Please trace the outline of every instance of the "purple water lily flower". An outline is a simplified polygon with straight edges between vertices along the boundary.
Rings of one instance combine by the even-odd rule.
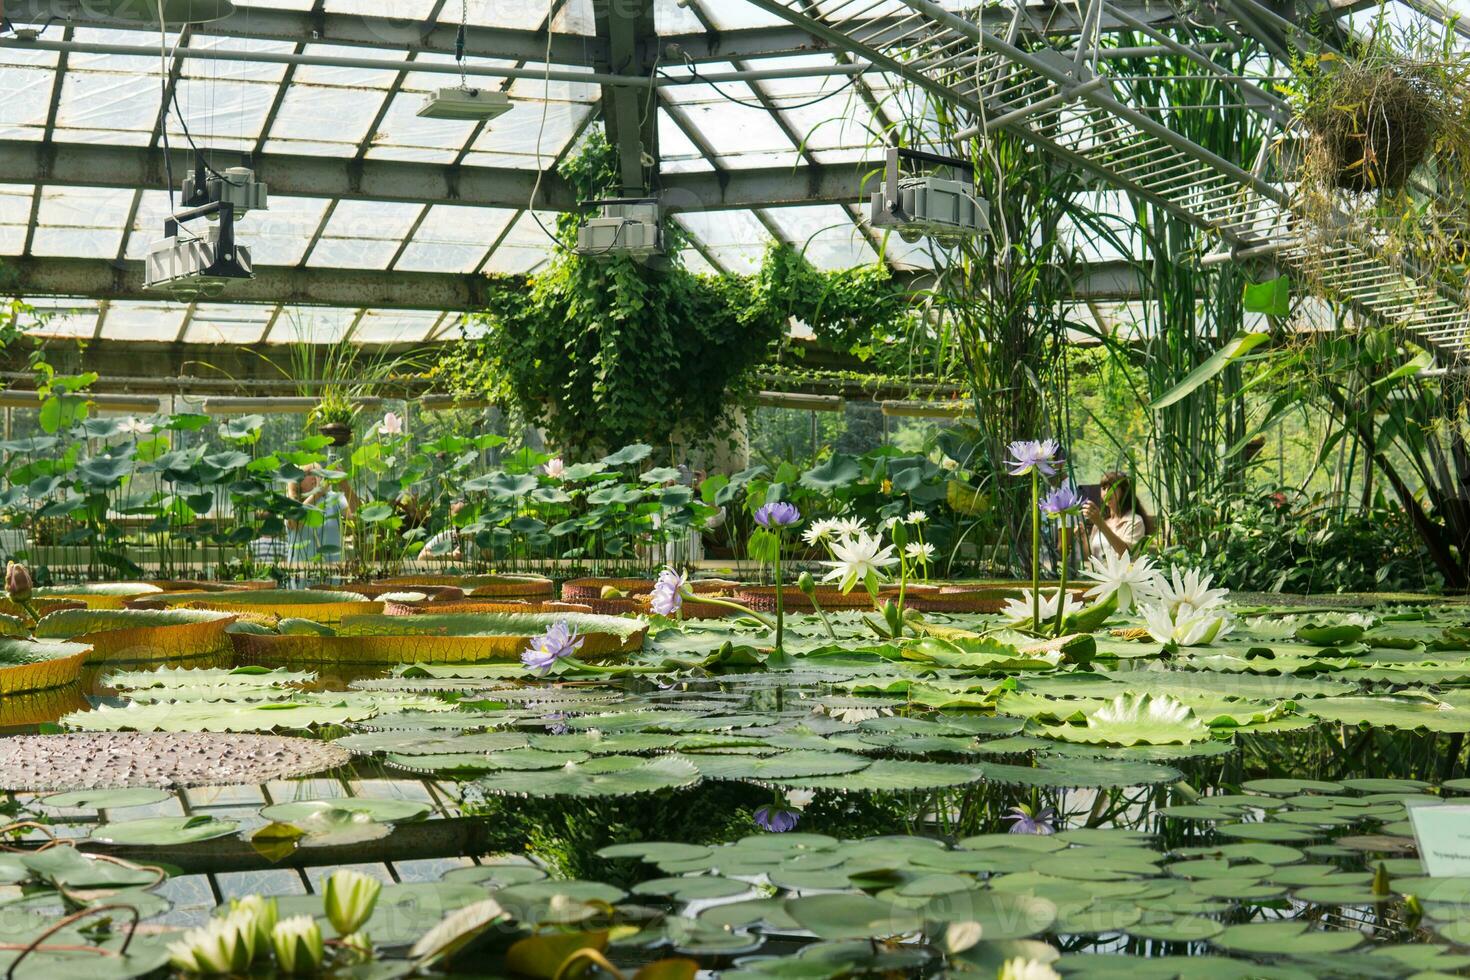
[[[800,811],[777,805],[766,805],[755,809],[754,814],[755,823],[765,831],[775,833],[785,833],[795,828],[800,818]]]
[[[755,522],[763,528],[785,528],[801,522],[801,514],[796,506],[788,502],[782,502],[768,503],[759,508],[754,515]]]
[[[1051,518],[1058,519],[1079,513],[1084,500],[1069,481],[1055,488],[1040,501],[1039,508],[1042,513]]]
[[[1057,819],[1057,811],[1051,807],[1045,807],[1033,816],[1030,807],[1022,805],[1013,808],[1000,819],[1015,821],[1009,830],[1009,833],[1041,835],[1050,835],[1055,833],[1055,823]]]
[[[527,668],[545,675],[560,659],[573,656],[584,644],[585,639],[572,631],[567,622],[563,620],[550,627],[546,632],[531,641],[531,645],[521,654],[521,661]]]
[[[686,583],[685,577],[672,568],[665,568],[659,575],[651,594],[650,605],[653,613],[663,616],[676,616],[680,610],[684,599],[683,591]]]
[[[1060,448],[1056,440],[1025,440],[1012,442],[1007,448],[1012,458],[1006,460],[1005,464],[1011,476],[1025,476],[1035,471],[1046,477],[1054,476],[1060,461]]]
[[[554,712],[543,716],[543,723],[548,733],[555,735],[563,735],[569,733],[569,727],[565,722],[567,717],[566,713]]]

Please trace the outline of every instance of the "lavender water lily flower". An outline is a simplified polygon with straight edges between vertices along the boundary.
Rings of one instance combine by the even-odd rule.
[[[562,659],[573,656],[583,645],[586,639],[572,631],[567,622],[563,620],[550,627],[545,633],[533,639],[530,646],[521,654],[521,661],[528,668],[544,675]]]
[[[1049,492],[1041,501],[1039,506],[1042,513],[1053,519],[1079,514],[1084,501],[1070,482],[1066,482]]]
[[[785,833],[795,828],[800,818],[800,812],[783,806],[775,805],[766,805],[756,809],[753,816],[757,825],[767,832],[778,833]]]
[[[665,568],[659,575],[651,594],[650,605],[652,612],[658,615],[671,617],[677,615],[682,607],[684,599],[683,591],[686,585],[686,578],[673,568]]]
[[[1056,833],[1055,824],[1058,815],[1053,807],[1045,807],[1033,815],[1031,808],[1023,804],[1013,808],[1000,819],[1014,821],[1008,832],[1018,834],[1049,835]]]
[[[1010,443],[1008,451],[1012,457],[1004,462],[1011,476],[1025,476],[1034,472],[1046,477],[1055,475],[1060,459],[1060,446],[1055,440],[1021,440]]]
[[[755,522],[763,528],[772,529],[778,529],[791,526],[801,521],[801,514],[796,506],[788,502],[781,501],[766,504],[759,508],[754,515]]]

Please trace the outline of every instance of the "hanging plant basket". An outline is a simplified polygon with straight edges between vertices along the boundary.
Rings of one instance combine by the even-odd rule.
[[[1350,192],[1393,191],[1403,188],[1436,142],[1443,103],[1431,71],[1408,62],[1396,65],[1341,64],[1322,80],[1301,117],[1310,135],[1308,169],[1321,181]]]
[[[330,439],[333,446],[339,448],[347,446],[352,442],[353,434],[351,426],[346,423],[334,422],[323,424],[319,429],[320,434]]]

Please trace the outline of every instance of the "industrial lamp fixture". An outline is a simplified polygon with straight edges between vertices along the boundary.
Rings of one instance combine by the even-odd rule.
[[[954,247],[964,240],[989,231],[989,204],[975,195],[971,161],[918,150],[889,146],[882,187],[870,197],[870,221],[874,227],[895,229],[904,241],[913,244],[926,237],[935,239],[942,247]],[[900,171],[900,160],[948,168],[954,177],[943,177],[932,174],[903,177]]]

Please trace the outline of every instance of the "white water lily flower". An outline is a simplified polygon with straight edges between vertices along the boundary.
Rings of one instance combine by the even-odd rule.
[[[839,532],[839,522],[831,519],[819,519],[811,522],[802,533],[802,539],[808,546],[832,540]]]
[[[307,915],[286,918],[275,925],[271,937],[271,943],[275,953],[277,964],[281,971],[288,974],[313,974],[319,971],[323,963],[325,950],[321,930],[315,919]]]
[[[1234,626],[1233,618],[1217,604],[1199,611],[1186,604],[1180,606],[1177,612],[1162,602],[1149,603],[1141,609],[1149,635],[1158,642],[1180,646],[1196,646],[1208,644],[1232,631]]]
[[[255,923],[257,935],[256,942],[257,946],[262,949],[269,946],[271,933],[277,923],[278,917],[278,905],[275,898],[266,898],[257,894],[250,894],[230,901],[230,913],[241,912],[252,917]]]
[[[1182,606],[1187,605],[1197,612],[1220,607],[1229,593],[1228,589],[1221,588],[1211,589],[1212,576],[1196,568],[1181,571],[1176,566],[1167,580],[1160,575],[1156,598],[1164,603],[1177,618]]]
[[[852,518],[843,518],[833,521],[834,531],[839,539],[855,538],[868,532],[867,524],[860,519]]]
[[[1038,960],[1025,959],[1019,957],[1004,961],[998,973],[998,980],[1061,980],[1060,975],[1048,964]]]
[[[1117,593],[1117,611],[1124,614],[1144,599],[1156,598],[1162,585],[1160,574],[1148,557],[1141,555],[1135,559],[1126,554],[1119,554],[1107,547],[1101,556],[1093,556],[1082,574],[1083,578],[1097,583],[1085,593],[1088,598],[1103,601],[1110,595]]]
[[[1000,614],[1012,623],[1028,623],[1032,620],[1033,608],[1032,592],[1028,589],[1022,589],[1020,598],[1012,598],[1007,600]],[[1055,590],[1050,593],[1043,591],[1040,596],[1040,616],[1043,621],[1050,621],[1056,618],[1058,611],[1058,600],[1061,595],[1061,590]],[[1079,611],[1082,607],[1070,593],[1062,597],[1065,605],[1065,615],[1073,614]]]
[[[851,538],[835,541],[831,547],[835,561],[824,562],[831,570],[823,578],[823,582],[838,581],[841,592],[848,593],[858,582],[885,581],[887,576],[884,570],[899,562],[899,558],[893,555],[893,545],[883,546],[881,538],[863,532]]]
[[[329,920],[340,936],[356,932],[371,916],[382,887],[381,882],[367,875],[347,869],[339,869],[328,878],[324,892],[324,907]]]
[[[880,523],[879,527],[881,531],[890,531],[902,521],[897,515],[883,519]]]
[[[185,932],[179,940],[168,944],[167,948],[172,965],[187,973],[210,974],[238,974],[246,972],[255,958],[258,931],[255,913],[246,909],[239,909],[221,917],[213,918],[203,925]]]
[[[921,510],[916,510],[908,513],[905,518],[906,522],[912,524],[921,524],[929,520],[927,513]]]
[[[925,542],[913,542],[906,545],[904,552],[909,559],[917,562],[921,565],[928,565],[936,552],[933,544]]]

